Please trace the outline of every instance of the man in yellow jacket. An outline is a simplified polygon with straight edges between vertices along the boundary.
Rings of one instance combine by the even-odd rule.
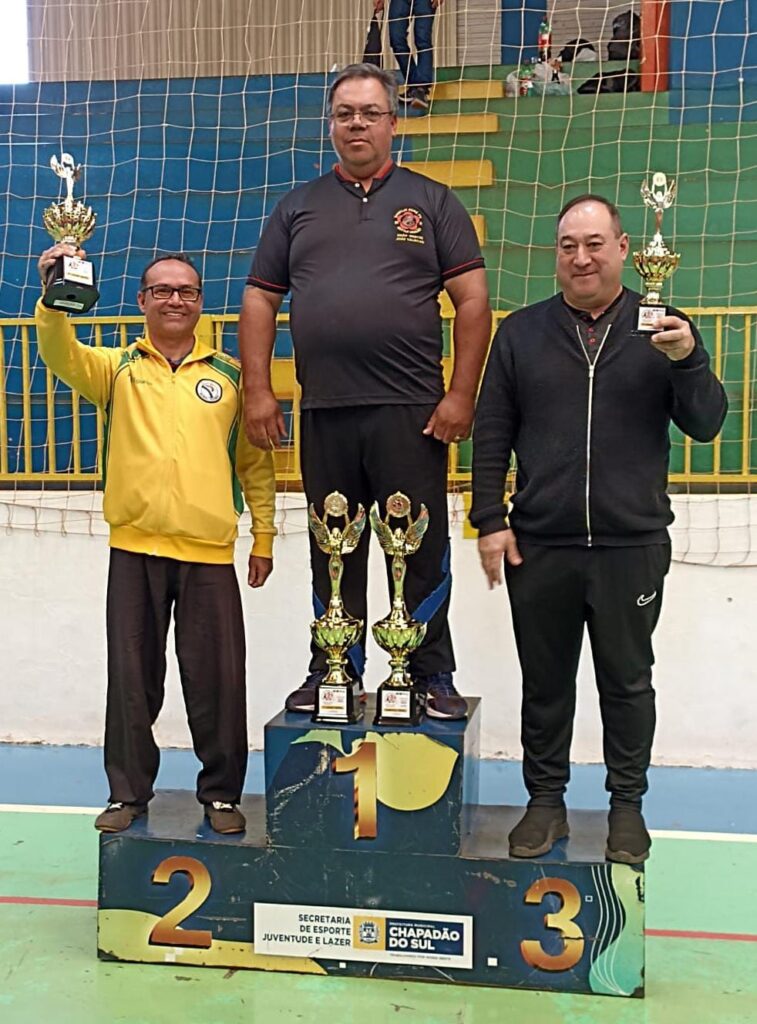
[[[242,394],[239,362],[199,341],[194,333],[202,308],[202,279],[190,259],[178,254],[155,259],[144,270],[137,299],[146,323],[145,336],[124,349],[91,347],[78,342],[67,315],[36,304],[36,322],[40,356],[59,378],[105,412],[105,432],[103,449],[104,515],[110,527],[110,562],[107,595],[108,682],[105,737],[105,765],[110,787],[109,805],[94,822],[99,831],[119,832],[147,810],[159,764],[159,752],[151,730],[163,703],[167,630],[173,612],[179,671],[194,749],[203,766],[197,777],[197,795],[212,828],[221,833],[242,832],[246,822],[238,808],[247,764],[245,644],[241,602],[233,561],[238,519],[245,498],[252,514],[253,544],[247,583],[260,588],[272,570],[275,494],[272,454],[251,446],[241,428]],[[38,266],[42,280],[59,254],[75,255],[76,247],[59,243],[42,253]]]

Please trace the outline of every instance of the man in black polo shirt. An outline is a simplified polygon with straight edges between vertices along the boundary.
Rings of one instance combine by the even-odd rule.
[[[721,428],[728,403],[695,326],[675,309],[659,320],[657,333],[643,336],[635,331],[639,295],[622,287],[621,274],[630,244],[614,205],[601,197],[586,195],[567,203],[557,219],[557,277],[562,293],[508,316],[495,335],[479,399],[474,436],[472,524],[480,530],[479,553],[490,587],[502,582],[503,561],[523,679],[522,730],[525,781],[530,797],[527,812],[510,835],[510,854],[527,858],[548,852],[555,840],[569,833],[563,797],[568,780],[578,661],[585,625],[589,632],[603,724],[607,790],[611,793],[607,857],[612,860],[635,864],[647,858],[650,842],[641,813],[655,722],[651,636],[659,617],[664,580],[671,559],[667,527],[673,518],[666,492],[670,421],[698,441],[710,441]],[[517,455],[517,481],[509,522],[503,498],[511,451]]]
[[[423,501],[430,511],[430,526],[419,551],[407,561],[406,598],[411,613],[428,624],[425,640],[412,657],[410,670],[427,695],[426,714],[443,718],[464,718],[467,708],[451,682],[455,666],[447,619],[451,583],[447,512],[447,445],[469,435],[478,381],[490,333],[490,309],[483,261],[470,217],[447,187],[392,163],[391,146],[396,131],[397,89],[393,76],[369,64],[348,66],[334,81],[328,97],[331,139],[340,161],[331,172],[289,193],[278,204],[264,230],[252,264],[240,320],[240,343],[246,394],[246,428],[251,442],[262,448],[278,447],[285,432],[282,413],[271,388],[270,365],[275,335],[275,319],[284,296],[291,291],[290,320],[298,380],[301,386],[301,468],[307,500],[320,509],[327,494],[336,489],[347,495],[352,512],[377,500],[383,513],[387,496],[400,489],[412,498],[414,515]],[[369,531],[365,531],[358,549],[345,560],[342,594],[348,612],[367,621],[366,594]],[[442,374],[442,336],[438,294],[445,287],[456,308],[453,375],[446,395]],[[324,653],[314,647],[306,682],[286,699],[287,710],[305,712],[313,709],[315,688],[325,671]],[[310,539],[315,611],[319,616],[329,601],[327,558]],[[350,672],[362,679],[365,656],[364,636],[350,653]]]

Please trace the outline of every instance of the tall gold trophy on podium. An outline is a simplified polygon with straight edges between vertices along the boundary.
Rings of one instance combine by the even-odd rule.
[[[429,515],[426,506],[422,504],[417,519],[411,518],[411,503],[406,495],[396,492],[387,499],[385,519],[380,518],[377,502],[373,505],[370,515],[371,525],[386,555],[391,557],[391,569],[393,584],[393,597],[390,615],[373,625],[372,630],[376,643],[390,655],[391,673],[378,689],[374,725],[417,725],[423,710],[424,695],[418,692],[408,670],[409,655],[420,645],[426,633],[427,625],[411,618],[406,607],[404,597],[404,584],[406,572],[406,556],[417,551],[428,527]],[[395,518],[406,519],[406,528],[390,526],[390,521]]]
[[[655,211],[655,235],[642,251],[633,253],[633,265],[642,278],[646,292],[639,305],[637,331],[645,333],[654,333],[657,329],[655,325],[658,319],[666,315],[666,306],[660,304],[660,293],[664,283],[676,270],[680,261],[680,254],[671,252],[661,234],[663,212],[672,206],[676,193],[676,180],[667,180],[665,173],[655,172],[652,178],[652,188],[644,181],[641,185],[641,194],[644,204]]]
[[[329,555],[329,571],[331,594],[328,608],[323,615],[311,623],[311,633],[315,642],[326,654],[328,672],[316,689],[315,706],[312,718],[314,722],[337,723],[355,723],[362,717],[359,700],[359,685],[345,670],[347,651],[359,640],[364,622],[346,613],[341,597],[341,583],[343,572],[343,555],[355,551],[366,523],[365,509],[359,504],[354,518],[350,521],[347,500],[341,493],[334,491],[325,498],[323,519],[316,514],[313,504],[309,505],[308,516],[309,527],[321,551]],[[342,518],[344,529],[328,525],[329,518]]]

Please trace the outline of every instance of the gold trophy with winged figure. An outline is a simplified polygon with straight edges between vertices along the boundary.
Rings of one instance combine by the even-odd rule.
[[[366,521],[365,508],[359,504],[354,518],[350,520],[347,500],[341,493],[334,491],[325,498],[323,519],[319,518],[312,503],[308,510],[308,523],[319,549],[329,555],[329,573],[331,588],[330,601],[325,613],[311,624],[311,633],[316,644],[326,653],[328,672],[317,688],[312,720],[316,722],[337,723],[355,723],[362,717],[359,699],[359,685],[345,670],[347,652],[359,639],[364,622],[346,613],[341,597],[341,583],[343,572],[343,555],[353,552],[359,543]],[[329,517],[343,519],[344,529],[328,525]]]
[[[663,212],[672,206],[676,195],[676,180],[668,180],[663,172],[655,172],[652,177],[652,188],[644,181],[641,185],[641,194],[644,204],[655,211],[655,233],[652,239],[641,252],[635,252],[633,256],[634,267],[642,278],[646,291],[639,306],[637,328],[638,332],[653,333],[658,329],[655,325],[658,319],[665,316],[667,312],[666,306],[660,304],[660,293],[664,283],[676,270],[680,261],[680,254],[671,252],[661,234]]]
[[[94,233],[96,216],[91,207],[73,199],[73,185],[81,176],[82,164],[76,164],[71,154],[62,152],[60,162],[54,154],[49,163],[55,174],[66,183],[66,199],[43,210],[43,222],[46,229],[55,242],[61,242],[78,247]],[[91,262],[77,256],[61,255],[48,270],[45,292],[41,302],[48,308],[70,312],[87,312],[99,298],[99,292],[96,286],[94,268]]]
[[[385,519],[380,518],[377,502],[373,505],[370,515],[371,525],[386,555],[391,557],[391,572],[393,583],[393,596],[390,614],[373,625],[372,630],[376,643],[390,655],[391,673],[378,689],[374,725],[417,725],[422,714],[424,695],[418,691],[408,670],[409,655],[422,643],[428,625],[410,618],[404,599],[404,584],[406,572],[406,556],[415,553],[419,548],[429,524],[429,515],[426,506],[421,504],[418,516],[414,521],[411,516],[411,503],[406,495],[396,492],[387,499]],[[390,526],[390,520],[405,517],[407,525],[405,529]]]

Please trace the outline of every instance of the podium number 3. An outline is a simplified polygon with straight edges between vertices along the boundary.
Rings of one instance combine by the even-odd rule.
[[[377,763],[375,743],[364,741],[355,753],[334,759],[333,768],[335,773],[354,773],[353,787],[354,809],[354,839],[375,839],[377,834]]]
[[[162,861],[156,868],[152,877],[153,884],[167,884],[175,873],[188,874],[191,888],[182,901],[169,911],[154,925],[149,937],[149,943],[153,945],[165,945],[179,947],[210,948],[212,943],[212,932],[205,930],[184,930],[179,927],[184,920],[200,908],[207,898],[211,889],[211,878],[205,864],[194,858],[179,856],[172,856]]]
[[[548,954],[539,940],[523,940],[520,945],[522,955],[527,965],[546,971],[564,971],[575,967],[583,954],[585,941],[582,931],[574,919],[581,909],[581,897],[575,885],[565,879],[551,878],[542,878],[531,884],[524,897],[526,903],[539,905],[546,894],[556,894],[562,899],[562,906],[558,913],[545,913],[544,922],[546,927],[560,930],[563,942],[563,951],[558,954]]]

